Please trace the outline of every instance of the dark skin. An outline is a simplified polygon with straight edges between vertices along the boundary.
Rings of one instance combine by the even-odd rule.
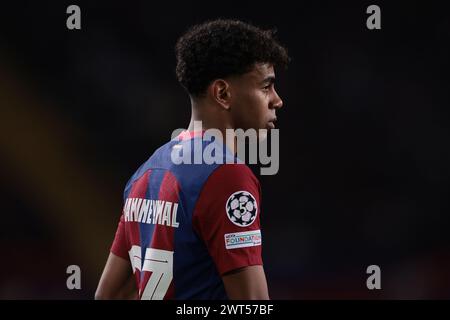
[[[191,97],[192,111],[191,121],[188,130],[194,130],[194,121],[202,121],[202,126],[204,130],[212,128],[219,129],[225,138],[225,129],[272,129],[276,120],[276,110],[282,107],[283,103],[275,90],[274,84],[275,78],[274,68],[271,64],[258,63],[248,72],[242,75],[228,77],[224,79],[217,79],[210,83],[203,97]],[[131,267],[129,261],[110,253],[95,295],[95,299],[137,299],[137,291]],[[229,299],[241,300],[254,299],[260,300],[269,299],[267,283],[263,266],[255,265],[231,271],[221,276]]]
[[[230,90],[232,95],[232,100],[230,104],[230,109],[233,128],[241,128],[245,130],[252,128],[255,129],[269,129],[273,128],[273,122],[276,121],[276,110],[282,107],[283,103],[274,88],[275,78],[273,67],[267,64],[257,64],[252,71],[241,76],[231,78],[230,82],[231,86]]]
[[[217,79],[208,86],[205,97],[198,99],[191,98],[192,106],[192,113],[191,122],[188,130],[193,130],[193,120],[201,120],[203,129],[216,128],[222,131],[224,138],[226,129],[272,129],[276,120],[276,110],[282,107],[283,103],[276,91],[274,86],[275,80],[275,73],[272,65],[263,63],[256,63],[250,71],[242,75],[232,76],[225,79]],[[222,276],[227,295],[231,299],[269,299],[267,284],[263,266],[257,265],[234,270]]]
[[[248,72],[242,75],[232,76],[222,79],[216,79],[208,86],[205,96],[192,98],[191,96],[192,112],[191,121],[188,130],[194,130],[193,121],[202,121],[202,125],[203,129],[215,128],[221,130],[225,138],[225,129],[236,129],[240,128],[246,130],[252,128],[256,130],[261,129],[272,129],[276,120],[276,110],[282,107],[283,103],[276,91],[274,86],[275,78],[275,74],[273,66],[269,64],[258,63]]]

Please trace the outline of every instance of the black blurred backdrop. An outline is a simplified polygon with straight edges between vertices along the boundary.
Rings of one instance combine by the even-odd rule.
[[[178,37],[192,24],[219,17],[241,19],[265,28],[277,27],[279,40],[288,47],[292,60],[288,71],[277,71],[277,89],[284,101],[284,108],[279,111],[280,147],[280,172],[273,176],[261,176],[263,203],[261,219],[264,239],[263,253],[271,297],[275,299],[375,299],[450,298],[449,169],[449,97],[450,18],[443,4],[400,2],[388,4],[377,1],[353,3],[315,1],[163,2],[137,1],[119,2],[18,1],[1,5],[0,34],[0,183],[2,203],[0,299],[91,299],[102,271],[121,211],[123,189],[128,179],[158,146],[166,142],[174,129],[186,127],[190,116],[189,99],[175,79],[174,45]],[[80,265],[82,272],[82,290],[66,289],[66,267],[73,264]],[[382,290],[366,289],[366,267],[372,264],[380,265]],[[380,5],[382,30],[366,29],[366,8],[372,4]],[[81,30],[68,30],[66,9],[72,3],[81,7]]]

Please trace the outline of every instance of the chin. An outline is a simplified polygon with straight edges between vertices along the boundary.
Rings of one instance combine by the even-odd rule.
[[[257,131],[258,133],[258,140],[261,141],[266,140],[267,138],[269,129],[265,128],[266,129],[261,129]]]

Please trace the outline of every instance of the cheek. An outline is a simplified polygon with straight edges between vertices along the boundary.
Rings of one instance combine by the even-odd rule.
[[[248,102],[249,106],[253,113],[260,113],[266,108],[267,104],[267,96],[262,92],[257,92],[250,97],[249,96]]]
[[[257,112],[259,116],[260,117],[264,117],[266,114],[268,110],[268,106],[269,102],[268,95],[267,95],[264,93],[260,93],[260,94],[256,96],[254,100],[254,104],[255,112]]]
[[[265,120],[268,103],[268,99],[264,92],[256,91],[251,93],[243,95],[236,99],[236,103],[234,113],[235,123],[239,123],[241,127],[246,128],[255,128],[260,127]]]
[[[249,106],[251,110],[248,110],[249,115],[249,117],[251,113],[251,119],[248,120],[254,125],[252,126],[256,126],[260,127],[265,120],[266,116],[267,116],[268,104],[266,95],[263,92],[258,94],[253,95]]]

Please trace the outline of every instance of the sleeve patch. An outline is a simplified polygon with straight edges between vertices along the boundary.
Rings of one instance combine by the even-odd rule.
[[[228,199],[225,207],[227,216],[232,223],[240,227],[246,227],[251,225],[256,219],[258,211],[257,204],[254,196],[250,193],[246,191],[237,191],[232,194]]]
[[[226,249],[231,249],[249,247],[257,246],[261,245],[262,240],[261,235],[261,230],[254,230],[252,231],[248,231],[244,232],[234,233],[225,234],[225,245]]]

